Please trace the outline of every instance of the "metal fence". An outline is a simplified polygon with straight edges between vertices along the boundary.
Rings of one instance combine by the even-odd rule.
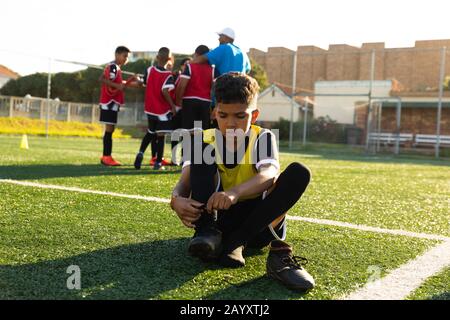
[[[91,104],[72,102],[61,101],[53,99],[48,100],[43,98],[33,97],[24,97],[0,96],[0,117],[21,117],[45,120],[74,121],[88,123],[98,123],[100,110],[98,104]],[[121,108],[118,120],[118,125],[127,126],[134,126],[145,123],[146,118],[143,109],[143,104],[138,102],[133,102]]]

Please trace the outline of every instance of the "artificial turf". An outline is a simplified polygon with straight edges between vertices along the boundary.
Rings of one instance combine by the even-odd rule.
[[[385,235],[291,221],[288,228],[288,238],[297,254],[309,258],[307,269],[316,279],[317,287],[306,295],[290,291],[265,276],[265,260],[267,249],[250,253],[246,267],[238,270],[220,269],[213,264],[203,264],[186,255],[187,242],[192,232],[182,226],[167,204],[11,185],[0,183],[0,298],[81,299],[332,299],[341,297],[367,282],[374,265],[383,274],[414,258],[437,242],[427,240]],[[315,154],[281,154],[282,167],[293,161],[303,162],[311,169],[314,178],[302,199],[291,211],[291,215],[337,220],[386,228],[449,235],[450,167],[447,162],[428,159],[380,158],[340,154],[327,155],[326,150]],[[119,168],[106,168],[99,165],[101,140],[84,138],[55,138],[29,137],[30,150],[19,150],[20,136],[0,136],[0,179],[12,179],[106,191],[168,198],[179,175],[179,168],[173,168],[161,173],[155,173],[147,166],[140,171],[133,170],[132,164],[140,141],[133,139],[114,139],[114,156],[126,165]],[[67,269],[71,265],[79,265],[82,273],[82,291],[73,291],[66,289]],[[448,273],[428,285],[429,292],[448,284]]]
[[[450,267],[440,273],[428,279],[414,292],[407,299],[414,300],[450,300]]]
[[[47,190],[11,185],[2,185],[0,234],[0,299],[76,299],[80,298],[99,299],[324,299],[337,298],[367,282],[370,275],[369,268],[374,265],[384,273],[415,257],[436,242],[402,237],[381,235],[377,234],[290,221],[288,239],[296,254],[309,258],[308,271],[316,277],[317,288],[305,295],[293,292],[265,276],[265,261],[267,250],[251,251],[245,268],[237,270],[231,269],[221,269],[215,264],[205,264],[187,255],[187,245],[192,232],[184,228],[166,204],[55,190]],[[81,268],[82,291],[71,291],[66,288],[67,268],[75,264]]]

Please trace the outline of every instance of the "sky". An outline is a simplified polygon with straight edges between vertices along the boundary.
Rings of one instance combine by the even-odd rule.
[[[360,47],[365,42],[385,42],[386,47],[413,47],[416,40],[450,39],[450,30],[448,16],[450,4],[447,0],[408,1],[396,0],[308,0],[227,0],[223,1],[207,0],[178,0],[162,1],[140,0],[38,0],[1,0],[0,11],[0,63],[22,75],[49,70],[49,58],[99,64],[113,60],[115,47],[125,45],[133,51],[156,51],[164,45],[177,53],[192,53],[197,45],[205,44],[212,48],[218,46],[218,37],[215,32],[227,27],[233,28],[236,33],[235,44],[247,52],[251,47],[266,51],[268,47],[284,47],[295,50],[298,45],[313,45],[327,49],[330,44],[347,44]],[[50,67],[51,72],[78,70],[79,66],[53,62]]]

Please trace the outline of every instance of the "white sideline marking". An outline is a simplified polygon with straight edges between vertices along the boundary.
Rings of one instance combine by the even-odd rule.
[[[362,225],[352,224],[350,223],[331,220],[311,218],[302,217],[294,216],[289,216],[288,219],[291,220],[301,221],[313,223],[318,224],[334,226],[346,228],[356,229],[362,231],[366,231],[371,232],[388,234],[418,238],[431,240],[450,241],[450,237],[447,237],[440,235],[421,233],[417,233],[408,231],[400,230],[386,229],[375,227]]]
[[[428,278],[438,273],[446,267],[450,265],[450,240],[445,242],[429,250],[422,255],[410,261],[391,272],[383,278],[367,284],[362,288],[348,295],[344,300],[402,300],[408,297],[409,294],[414,291]]]
[[[118,197],[141,200],[157,202],[170,203],[170,200],[162,198],[141,196],[137,195],[130,195],[118,193],[110,192],[99,191],[79,188],[54,185],[43,184],[31,182],[5,179],[0,179],[0,182],[5,183],[13,184],[17,185],[34,187],[48,189],[54,189],[58,190],[76,192],[94,194],[104,195]]]
[[[445,236],[430,234],[412,232],[401,230],[383,229],[381,228],[336,221],[331,220],[292,216],[288,216],[287,219],[294,221],[300,221],[318,224],[354,229],[364,231],[404,236],[424,239],[445,241],[450,240],[450,238]],[[118,197],[133,199],[156,202],[170,203],[169,199],[136,195],[131,195],[119,193],[99,191],[79,188],[56,185],[43,184],[25,181],[21,181],[6,179],[0,179],[0,183],[4,183],[48,189],[52,189],[75,192],[95,194]]]
[[[293,221],[302,221],[317,224],[327,225],[353,229],[364,231],[404,236],[425,239],[445,241],[443,243],[429,250],[424,254],[396,269],[382,279],[369,283],[364,287],[348,295],[344,300],[398,300],[406,298],[410,293],[416,289],[428,278],[437,273],[447,266],[450,266],[450,238],[445,236],[412,232],[401,230],[393,230],[329,220],[292,216],[286,218]],[[4,183],[41,188],[103,195],[156,202],[169,203],[168,199],[99,191],[54,185],[50,185],[31,182],[5,179],[0,179],[0,183]]]

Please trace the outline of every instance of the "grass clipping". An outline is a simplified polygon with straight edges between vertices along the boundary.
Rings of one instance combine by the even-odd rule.
[[[69,122],[53,120],[50,120],[48,130],[50,136],[64,136],[87,137],[102,137],[104,133],[103,125],[95,123]],[[24,118],[10,118],[0,117],[0,134],[18,134],[41,135],[46,135],[46,127],[45,120]],[[130,138],[130,136],[123,133],[122,129],[116,129],[114,133],[114,138]]]

